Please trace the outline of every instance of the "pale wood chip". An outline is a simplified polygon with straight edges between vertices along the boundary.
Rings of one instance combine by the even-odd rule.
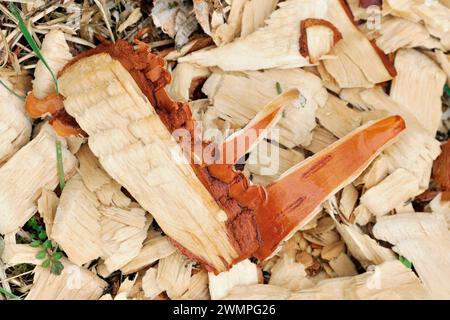
[[[43,189],[52,190],[57,186],[59,181],[57,169],[56,146],[57,136],[51,127],[46,124],[41,130],[37,136],[19,151],[5,164],[0,169],[0,204],[2,213],[0,216],[0,233],[3,234],[17,231],[20,227],[26,223],[37,210],[35,201],[39,198]],[[74,173],[77,162],[74,156],[67,150],[65,141],[61,141],[62,147],[62,158],[64,166],[64,171],[66,179]],[[14,184],[8,183],[15,180]]]
[[[244,260],[239,263],[234,265],[231,269],[225,272],[215,275],[212,272],[208,273],[209,281],[209,290],[212,300],[216,300],[223,299],[234,287],[255,284],[259,283],[260,276],[259,275],[258,267],[253,263],[248,260]]]
[[[79,267],[71,263],[66,259],[62,257],[61,261],[65,267],[60,275],[51,274],[49,268],[44,268],[40,266],[36,267],[32,288],[26,298],[26,300],[95,300],[100,298],[108,284],[90,271],[82,267]]]

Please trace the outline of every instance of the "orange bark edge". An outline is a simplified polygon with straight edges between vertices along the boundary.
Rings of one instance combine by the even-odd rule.
[[[307,28],[315,26],[323,26],[329,28],[333,33],[333,47],[339,41],[343,38],[341,32],[330,22],[326,20],[322,19],[308,18],[309,19],[302,20],[300,24],[300,33],[299,46],[300,54],[305,58],[309,56],[308,40],[307,35]]]
[[[229,266],[253,255],[261,259],[267,257],[291,231],[295,229],[309,214],[346,180],[362,167],[368,164],[384,145],[397,136],[405,127],[403,120],[398,116],[393,116],[380,121],[337,142],[324,153],[320,153],[307,160],[303,165],[289,175],[266,187],[252,184],[241,171],[236,171],[233,164],[192,165],[197,177],[207,189],[218,204],[227,213],[228,219],[226,225],[230,242],[239,255]],[[127,41],[119,40],[115,44],[104,40],[102,44],[75,57],[60,73],[64,72],[71,65],[80,59],[100,53],[108,53],[128,70],[142,91],[147,97],[170,132],[183,127],[191,132],[192,146],[198,144],[209,145],[193,134],[195,125],[189,106],[185,103],[176,102],[171,99],[164,88],[171,80],[170,74],[164,67],[164,61],[156,55],[149,53],[148,48],[141,44],[137,51]],[[54,117],[51,122],[55,128],[64,127],[68,120],[63,117],[71,117],[61,108],[55,108],[53,100],[46,109],[42,104],[34,109],[27,105],[27,110],[31,109],[32,114],[50,112]],[[172,243],[188,256],[204,265],[208,271],[216,272],[206,259],[200,257],[202,253],[188,251],[182,244],[171,239]],[[274,115],[270,114],[254,126],[263,129],[270,121]],[[58,132],[69,133],[74,129],[72,122],[69,129],[58,128]],[[36,103],[31,96],[30,102]]]

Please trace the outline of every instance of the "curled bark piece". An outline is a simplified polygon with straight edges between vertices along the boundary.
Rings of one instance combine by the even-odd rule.
[[[449,140],[441,146],[442,151],[441,155],[437,158],[433,164],[433,177],[439,185],[442,191],[444,191],[442,195],[442,201],[450,201],[450,140]]]
[[[300,42],[299,46],[301,56],[308,57],[311,64],[317,63],[320,57],[329,53],[333,46],[342,39],[342,35],[334,25],[328,21],[323,19],[318,19],[310,18],[301,21],[300,28]]]
[[[310,220],[313,213],[322,202],[356,178],[381,151],[383,147],[389,144],[399,133],[405,129],[405,124],[400,116],[392,116],[362,127],[288,171],[277,181],[267,187],[267,197],[265,203],[257,209],[256,218],[263,244],[255,255],[260,259],[264,259],[271,254],[282,240]],[[335,168],[335,174],[331,177],[329,173],[331,168]],[[287,187],[294,185],[299,186],[294,189]]]

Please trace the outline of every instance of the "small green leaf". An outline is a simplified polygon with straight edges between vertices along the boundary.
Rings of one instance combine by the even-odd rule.
[[[62,253],[60,252],[54,252],[52,256],[55,260],[60,260],[62,256]]]
[[[52,248],[52,244],[51,240],[46,240],[43,245],[44,250],[45,249],[49,249]]]
[[[60,275],[64,267],[60,261],[56,261],[52,264],[51,269],[51,273],[56,275]]]
[[[40,251],[37,255],[36,253],[36,258],[39,259],[43,259],[45,258],[47,254],[46,251]]]
[[[37,44],[27,28],[27,27],[18,10],[14,4],[10,3],[9,7],[11,11],[11,12],[18,21],[18,25],[20,30],[31,47],[37,56],[43,63],[50,73],[55,83],[55,90],[57,94],[59,94],[58,83],[57,79],[55,75],[45,60],[40,51]]]
[[[282,92],[282,88],[280,83],[278,82],[276,82],[276,88],[277,94],[281,94]]]
[[[40,238],[38,239],[45,240],[47,237],[47,235],[44,229],[43,231],[39,232],[38,237]]]
[[[51,262],[50,259],[48,259],[44,261],[41,263],[41,266],[45,268],[49,267]]]
[[[30,246],[36,248],[38,247],[43,243],[39,240],[35,240],[31,242],[30,245]]]
[[[59,183],[61,191],[64,189],[65,185],[64,169],[62,156],[61,143],[58,139],[56,142],[56,146],[57,166],[57,170],[59,179]]]
[[[444,90],[449,97],[450,95],[450,88],[447,83],[446,85],[445,83]]]
[[[406,267],[410,269],[412,268],[412,264],[409,260],[402,256],[399,257],[400,262],[402,262]]]

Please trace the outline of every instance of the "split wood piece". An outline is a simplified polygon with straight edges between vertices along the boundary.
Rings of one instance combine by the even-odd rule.
[[[121,186],[108,175],[101,166],[96,156],[93,154],[88,145],[83,145],[77,153],[76,155],[80,162],[79,172],[87,189],[95,193],[99,201],[103,206],[123,208],[126,209],[132,206],[131,199],[122,192]]]
[[[0,85],[0,167],[16,152],[29,141],[31,134],[31,122],[25,111],[24,102],[19,98],[5,88],[4,86]],[[13,84],[5,77],[0,77],[0,81],[11,90],[15,90]]]
[[[429,31],[431,35],[440,39],[440,41],[446,51],[450,50],[450,8],[444,5],[438,1],[431,1],[433,2],[423,3],[414,7],[413,10],[423,21],[425,25]]]
[[[389,175],[381,182],[373,187],[365,193],[364,193],[360,199],[361,204],[367,208],[378,217],[388,214],[390,211],[421,193],[419,186],[419,181],[416,176],[403,168],[399,168]]]
[[[214,275],[213,273],[208,273],[209,281],[209,289],[210,295],[212,300],[218,300],[222,299],[229,294],[232,289],[237,286],[243,286],[255,284],[259,283],[261,279],[261,275],[256,264],[253,263],[249,260],[245,260],[235,265],[229,270],[218,275]]]
[[[375,237],[381,240],[390,242],[395,245],[394,250],[412,262],[414,268],[434,299],[447,299],[450,295],[450,232],[444,219],[436,215],[425,213],[404,213],[379,219],[373,230]]]
[[[188,289],[180,298],[184,300],[211,300],[208,285],[209,284],[208,273],[203,269],[192,275]]]
[[[56,77],[58,73],[72,58],[69,47],[66,42],[63,32],[58,30],[51,30],[46,35],[42,42],[41,53],[45,60],[48,66]],[[38,99],[42,99],[51,93],[55,91],[55,83],[52,75],[44,64],[42,60],[38,60],[34,74],[33,87],[33,95]]]
[[[368,266],[373,264],[377,265],[387,261],[396,260],[397,258],[395,254],[390,249],[380,246],[376,241],[366,234],[364,234],[358,226],[336,223],[336,227],[352,256],[360,262],[363,267],[367,269]]]
[[[158,264],[158,268],[156,280],[158,287],[165,291],[170,299],[179,299],[189,288],[191,277],[193,262],[187,258],[177,250],[171,255],[161,259]]]
[[[437,158],[441,151],[439,142],[434,138],[434,134],[430,135],[427,130],[417,119],[414,115],[409,112],[408,107],[397,103],[380,89],[371,89],[361,92],[361,96],[363,100],[370,104],[377,110],[385,110],[392,114],[400,114],[405,120],[407,127],[405,131],[394,144],[384,150],[383,157],[386,157],[388,162],[388,174],[399,168],[403,168],[414,174],[419,180],[419,187],[424,190],[429,187],[430,174],[433,161]]]
[[[416,299],[420,300],[430,298],[420,281],[411,270],[403,266],[401,262],[397,261],[390,261],[374,267],[365,273],[349,277],[344,277],[328,279],[320,281],[316,286],[308,289],[297,291],[290,290],[276,286],[266,285],[240,286],[233,289],[225,299],[228,300],[239,300],[243,299],[252,300],[321,300],[325,299],[334,300],[360,300],[383,299],[395,300],[402,299]]]
[[[299,69],[289,70],[268,70],[264,72],[248,72],[241,75],[237,74],[215,73],[208,79],[203,88],[219,116],[224,119],[230,121],[231,125],[241,127],[248,123],[263,107],[279,94],[277,86],[284,92],[294,88],[298,89],[303,97],[300,101],[286,107],[283,117],[275,128],[280,129],[279,138],[272,137],[277,141],[289,148],[300,144],[305,145],[309,144],[311,139],[311,131],[316,126],[315,117],[316,110],[324,105],[328,95],[319,78],[313,74]]]
[[[139,254],[143,246],[143,243],[147,235],[147,231],[153,219],[146,216],[146,212],[140,207],[126,209],[111,207],[100,207],[101,238],[103,242],[102,247],[103,254],[102,255],[103,260],[98,267],[99,275],[106,277],[115,271],[125,266]]]
[[[172,81],[169,86],[168,84],[167,91],[170,97],[175,100],[178,101],[188,102],[193,95],[198,86],[204,81],[206,80],[211,73],[208,68],[202,67],[198,67],[192,64],[188,63],[179,63],[173,71],[172,74]]]
[[[331,132],[321,126],[317,126],[312,132],[312,139],[311,143],[307,146],[305,146],[305,149],[310,151],[315,154],[319,152],[324,149],[338,140]]]
[[[27,244],[21,244],[11,243],[5,242],[4,247],[3,253],[1,256],[2,261],[9,266],[14,266],[20,264],[30,264],[39,265],[44,261],[41,259],[37,259],[36,256],[39,252],[41,248],[34,248]]]
[[[146,219],[144,210],[140,208],[126,208],[108,207],[101,205],[94,193],[87,189],[78,173],[68,181],[61,196],[60,203],[57,209],[52,232],[52,237],[64,250],[72,262],[80,266],[102,256],[103,260],[99,265],[99,274],[105,277],[124,266],[139,254],[144,240],[147,235],[148,226],[151,220]]]
[[[32,288],[25,300],[96,300],[101,297],[108,284],[90,271],[82,267],[77,266],[71,263],[66,259],[62,257],[61,261],[65,267],[60,275],[55,275],[51,273],[49,268],[44,268],[38,265],[36,268]]]
[[[57,208],[59,204],[59,199],[56,194],[52,191],[47,190],[43,189],[40,197],[37,202],[38,206],[38,211],[44,222],[47,235],[49,239],[52,239],[52,231]]]
[[[398,74],[396,78],[392,81],[390,95],[394,100],[408,109],[431,135],[435,134],[441,123],[442,109],[442,104],[441,99],[443,87],[446,82],[446,74],[429,58],[425,55],[413,49],[400,50],[396,55],[395,64]]]
[[[148,269],[145,273],[144,277],[142,279],[142,288],[144,292],[144,295],[146,298],[153,299],[159,295],[165,290],[158,286],[157,279],[158,268],[153,268],[153,267]]]
[[[359,197],[359,193],[357,189],[352,185],[354,184],[350,184],[344,188],[341,195],[341,197],[339,203],[339,210],[348,222],[352,220],[351,216],[355,207]]]
[[[86,188],[79,174],[77,174],[70,179],[66,184],[61,196],[59,205],[56,212],[54,223],[52,230],[52,237],[65,252],[72,263],[80,266],[102,256],[103,250],[103,243],[101,237],[101,228],[99,208],[100,205],[95,195]]]
[[[329,95],[325,106],[317,110],[316,116],[322,126],[331,132],[337,137],[341,138],[360,126],[362,123],[362,117],[361,112],[348,107],[346,102],[338,98],[333,95]]]
[[[386,54],[392,53],[402,48],[407,48],[424,47],[429,49],[442,48],[442,47],[439,41],[431,37],[427,29],[422,24],[413,22],[406,19],[392,17],[382,21],[382,28],[379,30],[380,36],[376,38],[376,42],[379,48]],[[397,66],[396,68],[398,72]]]
[[[361,127],[342,139],[287,171],[280,179],[267,187],[267,200],[263,207],[258,208],[256,217],[263,244],[255,255],[260,259],[264,259],[269,256],[283,239],[290,236],[295,231],[313,218],[322,202],[350,183],[361,174],[374,158],[405,129],[405,124],[400,116],[392,116]],[[300,187],[293,189],[288,189],[288,185],[296,185]],[[335,173],[331,178],[329,174],[331,169]],[[287,194],[285,190],[291,190]]]
[[[287,150],[265,140],[258,144],[257,148],[251,152],[248,159],[247,159],[245,167],[251,175],[251,181],[256,184],[266,185],[279,178],[282,174],[305,158],[302,153],[293,149]]]
[[[36,137],[21,149],[0,168],[0,204],[1,208],[0,219],[0,234],[11,233],[16,231],[27,222],[37,210],[35,201],[39,198],[43,189],[53,190],[58,184],[59,180],[57,166],[56,145],[56,141],[61,141],[62,159],[64,168],[65,180],[74,173],[77,162],[75,157],[67,150],[65,141],[57,138],[55,133],[50,126],[45,125]],[[12,185],[10,181],[16,181]]]
[[[244,37],[252,33],[266,24],[266,20],[270,15],[276,8],[279,0],[250,0],[246,2],[242,16],[241,27],[241,32],[240,36]]]
[[[329,90],[337,94],[339,94],[342,89],[334,78],[326,69],[323,63],[323,61],[321,61],[317,66],[317,71],[320,76],[325,87]]]
[[[139,254],[128,263],[120,269],[125,274],[130,274],[138,271],[154,263],[160,259],[167,257],[174,253],[176,249],[170,242],[167,237],[159,235],[155,235],[145,242]]]

